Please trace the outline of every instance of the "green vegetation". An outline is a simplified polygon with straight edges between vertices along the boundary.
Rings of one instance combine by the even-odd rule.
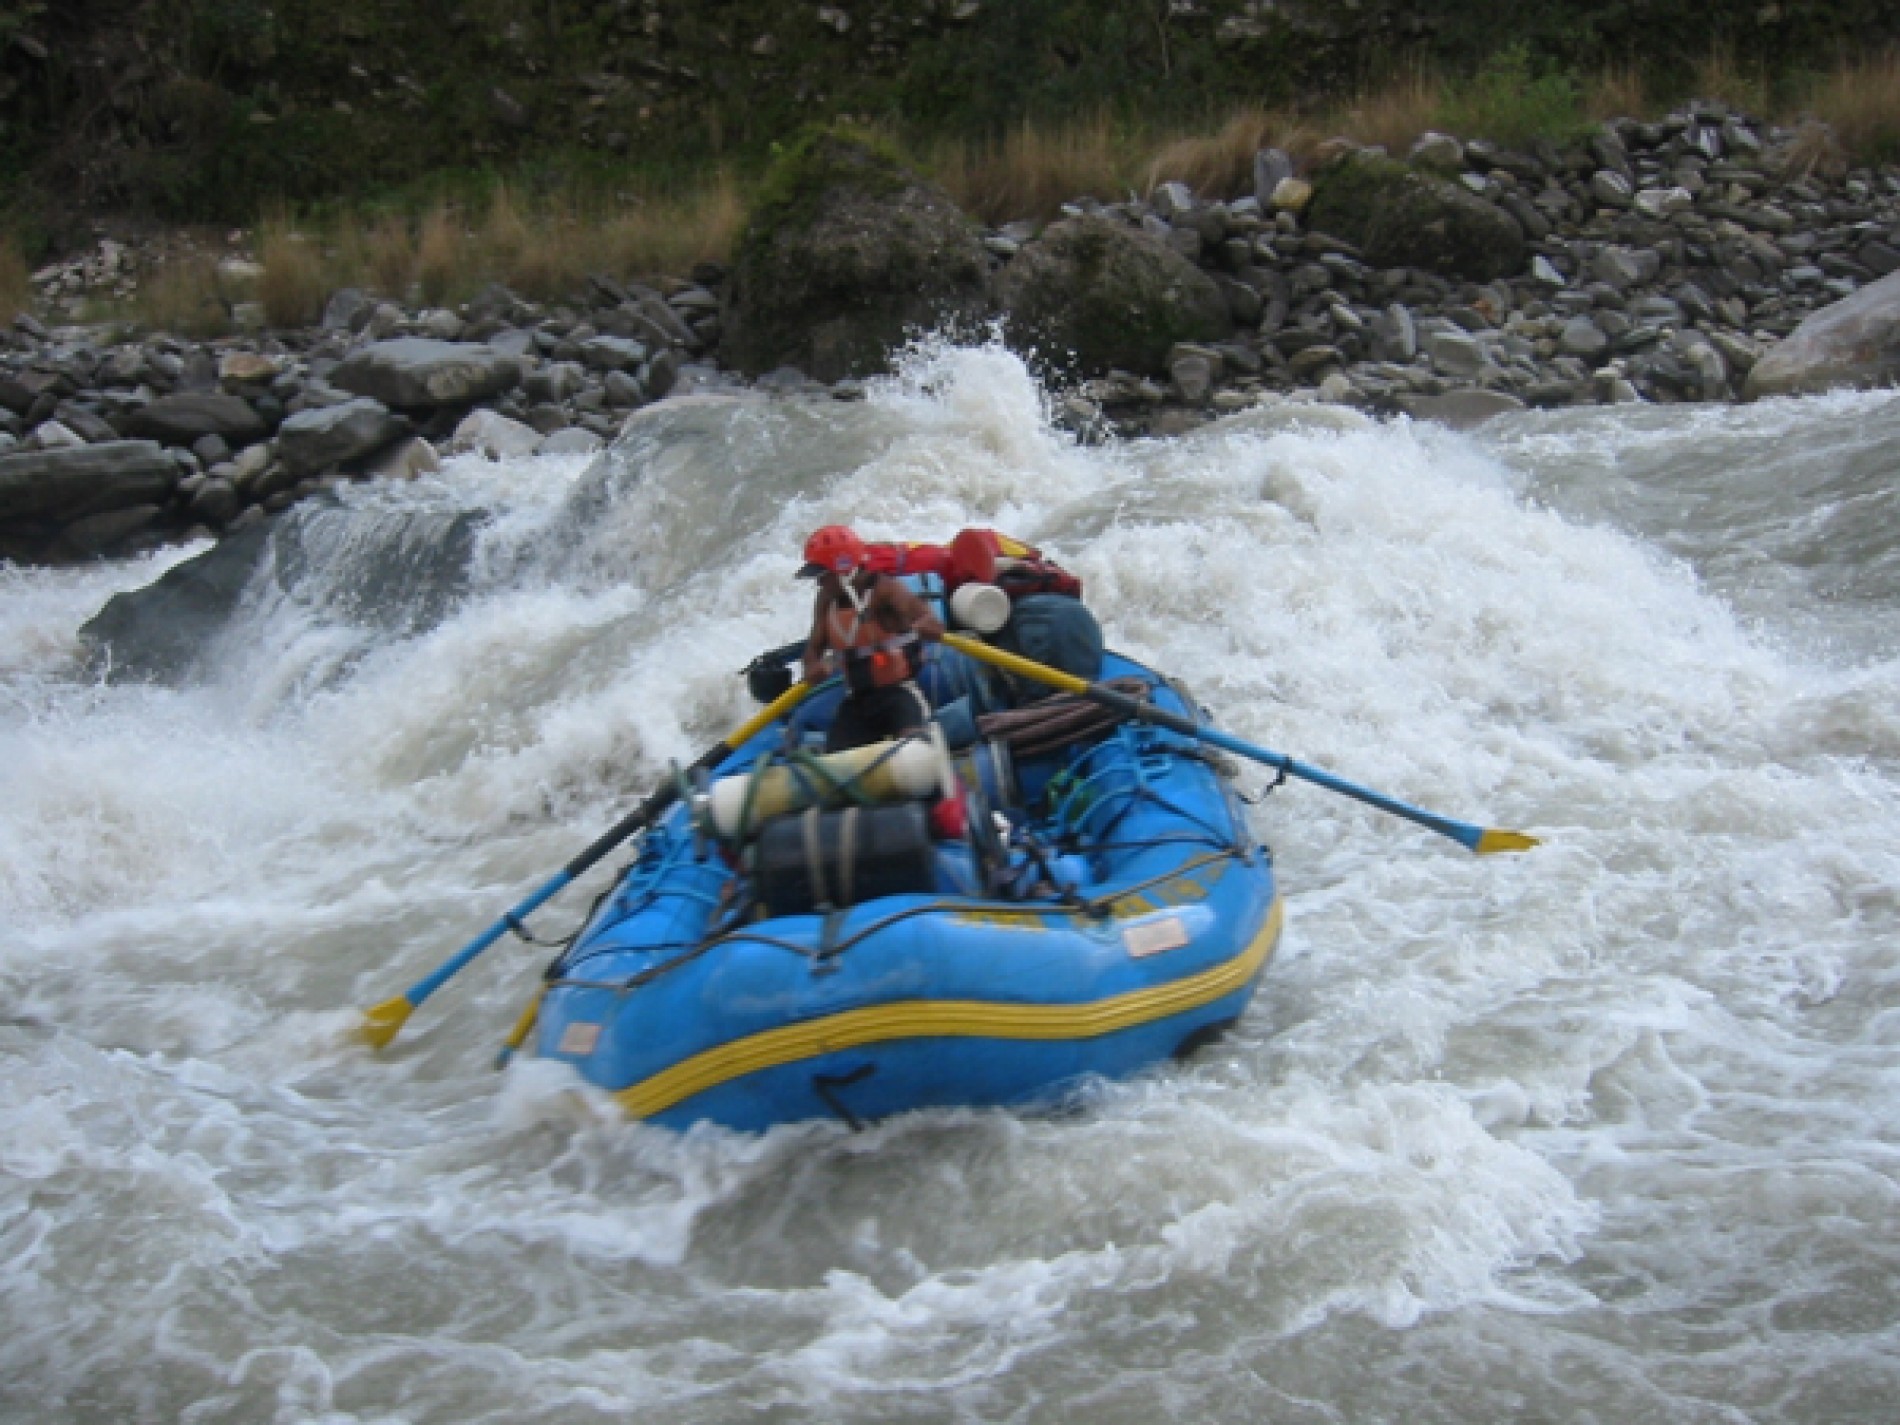
[[[718,166],[755,174],[787,136],[810,121],[853,117],[882,127],[920,154],[944,145],[1005,157],[1027,132],[1078,133],[1095,123],[1140,146],[1218,127],[1222,116],[1247,111],[1312,115],[1346,107],[1367,74],[1417,72],[1442,91],[1442,121],[1465,120],[1507,139],[1574,126],[1587,73],[1634,66],[1654,93],[1686,93],[1712,36],[1720,36],[1733,76],[1761,76],[1767,98],[1791,102],[1843,55],[1876,55],[1900,26],[1882,0],[1710,0],[1697,7],[1633,6],[1622,0],[1313,0],[1297,8],[1233,0],[862,0],[834,9],[761,0],[448,0],[427,7],[390,0],[121,0],[108,4],[10,0],[0,7],[0,178],[12,207],[146,212],[171,221],[248,222],[274,202],[305,204],[394,194],[413,208],[503,176],[525,196],[681,183]]]
[[[856,0],[835,9],[758,0],[264,0],[0,0],[0,225],[27,262],[82,241],[99,213],[171,223],[266,224],[302,238],[258,252],[273,275],[260,296],[273,313],[307,309],[317,286],[338,281],[447,298],[493,277],[550,294],[591,269],[676,272],[729,251],[747,195],[766,206],[805,126],[839,120],[875,135],[985,222],[1049,216],[1083,193],[1113,200],[1176,179],[1212,196],[1249,191],[1253,150],[1270,142],[1303,159],[1333,133],[1401,152],[1427,127],[1514,144],[1575,138],[1593,118],[1652,114],[1687,97],[1719,98],[1785,122],[1818,118],[1796,160],[1819,168],[1900,155],[1900,20],[1886,0],[1711,0],[1698,7],[1635,6],[1616,0],[1312,0],[1297,7],[1236,0]],[[204,265],[146,300],[195,323],[229,321],[231,302]]]
[[[1520,145],[1541,137],[1564,143],[1580,136],[1590,127],[1582,105],[1582,86],[1572,74],[1554,68],[1537,66],[1527,45],[1518,41],[1490,57],[1476,73],[1449,86],[1442,112],[1443,124],[1453,133]]]

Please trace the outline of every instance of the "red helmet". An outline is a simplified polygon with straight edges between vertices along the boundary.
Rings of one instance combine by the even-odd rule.
[[[828,525],[817,530],[809,537],[804,548],[805,565],[799,570],[799,577],[813,577],[826,572],[843,575],[863,566],[868,558],[863,540],[850,528],[842,525]]]

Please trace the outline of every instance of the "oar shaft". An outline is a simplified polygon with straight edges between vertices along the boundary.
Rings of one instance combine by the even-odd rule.
[[[1538,843],[1521,833],[1486,828],[1432,813],[1269,749],[1261,747],[1139,699],[961,635],[946,633],[943,642],[972,658],[1090,700],[1119,713],[1219,747],[1419,824],[1482,854],[1526,849]]]
[[[567,864],[564,868],[437,968],[398,997],[368,1010],[363,1034],[375,1047],[383,1047],[396,1035],[409,1013],[511,930],[520,928],[526,917],[546,903],[632,835],[651,824],[678,799],[678,783],[670,781],[655,790],[644,802]],[[710,769],[771,723],[789,713],[813,691],[813,684],[797,683],[697,759],[690,770]]]

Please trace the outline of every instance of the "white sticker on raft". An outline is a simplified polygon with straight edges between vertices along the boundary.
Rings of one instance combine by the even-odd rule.
[[[1189,942],[1187,928],[1178,916],[1170,915],[1159,918],[1122,926],[1123,940],[1131,958],[1142,958],[1184,946]]]
[[[569,1024],[562,1033],[557,1052],[564,1055],[584,1056],[592,1053],[596,1047],[601,1033],[601,1024],[589,1022],[575,1022]]]

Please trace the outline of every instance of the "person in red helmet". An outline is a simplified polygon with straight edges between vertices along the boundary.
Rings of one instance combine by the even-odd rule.
[[[847,690],[827,734],[826,751],[837,751],[916,731],[928,722],[931,709],[913,677],[921,663],[920,640],[935,641],[943,636],[943,624],[922,600],[898,579],[871,570],[865,544],[848,526],[828,525],[814,532],[807,541],[799,576],[818,580],[812,623],[803,658],[804,678],[814,683],[833,671],[843,675]]]

